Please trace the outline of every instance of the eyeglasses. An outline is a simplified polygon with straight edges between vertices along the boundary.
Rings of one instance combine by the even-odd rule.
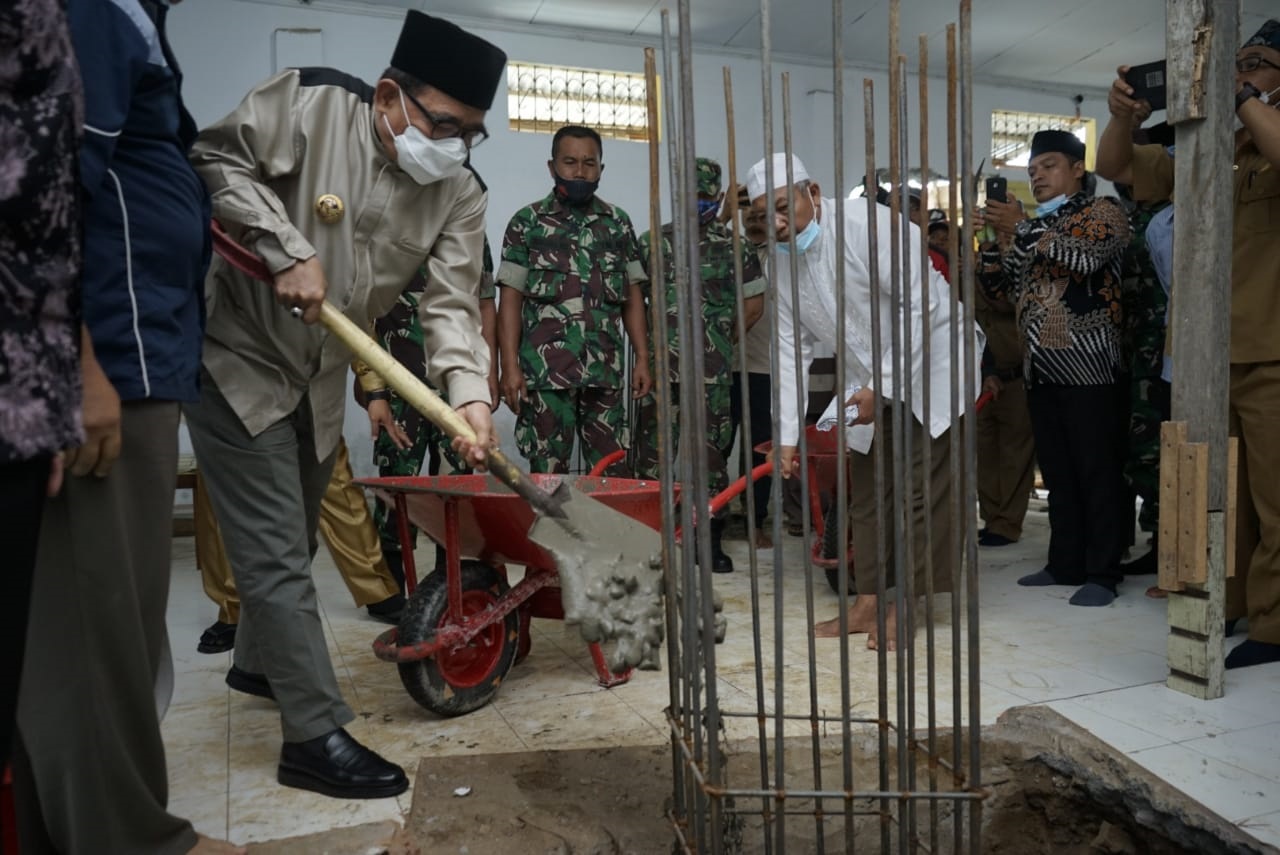
[[[1280,69],[1280,66],[1258,55],[1249,55],[1236,60],[1235,65],[1237,71],[1241,73],[1246,73],[1255,71],[1261,66],[1265,66],[1276,69]]]
[[[474,148],[490,137],[487,131],[483,126],[463,127],[459,121],[451,116],[432,113],[406,90],[400,89],[406,98],[424,115],[432,127],[429,137],[436,140],[460,138],[469,149]]]

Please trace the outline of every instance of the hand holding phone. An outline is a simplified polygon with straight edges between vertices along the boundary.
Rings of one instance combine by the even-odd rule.
[[[1161,110],[1167,106],[1166,60],[1158,61],[1130,67],[1124,76],[1124,80],[1133,90],[1130,96],[1134,101],[1147,101],[1153,110]]]
[[[1007,179],[1002,176],[994,176],[986,179],[985,185],[986,195],[986,199],[1002,202],[1007,202]]]

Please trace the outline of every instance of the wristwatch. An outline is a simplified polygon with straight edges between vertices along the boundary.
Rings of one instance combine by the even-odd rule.
[[[1245,102],[1251,99],[1260,97],[1260,91],[1250,83],[1245,82],[1235,96],[1235,109],[1237,112]]]
[[[366,399],[371,401],[376,400],[384,400],[389,401],[391,398],[391,390],[384,388],[365,392]]]

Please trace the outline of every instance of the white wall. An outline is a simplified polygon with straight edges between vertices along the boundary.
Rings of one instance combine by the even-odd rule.
[[[230,111],[250,87],[272,73],[274,33],[279,28],[319,28],[321,62],[373,82],[388,63],[404,15],[396,10],[376,7],[321,8],[237,0],[203,0],[175,6],[169,18],[169,36],[185,75],[184,98],[199,124],[207,124]],[[757,58],[694,49],[693,99],[697,109],[694,131],[699,154],[719,159],[726,166],[727,142],[722,67],[729,67],[733,78],[738,176],[763,155],[763,107],[761,65]],[[545,167],[551,136],[508,132],[504,85],[487,120],[492,138],[474,153],[473,162],[490,187],[488,237],[497,252],[507,219],[520,207],[545,195],[551,187]],[[643,42],[626,36],[607,43],[596,32],[587,37],[466,25],[502,48],[515,60],[643,72]],[[788,71],[793,108],[794,149],[828,194],[833,192],[832,74],[829,67],[774,61],[775,80]],[[862,79],[871,77],[875,89],[878,164],[888,166],[887,73],[851,67],[845,73],[845,191],[858,183],[865,170]],[[629,211],[639,233],[648,227],[648,154],[644,144],[606,140],[601,196]],[[990,149],[990,112],[995,109],[1071,114],[1076,106],[1060,91],[978,86],[973,96],[973,167]],[[946,97],[944,80],[930,80],[930,164],[940,171],[946,151]],[[371,441],[363,411],[349,403],[346,434],[358,474],[370,474]],[[1084,93],[1081,115],[1106,123],[1105,79],[1095,91]],[[774,87],[775,148],[783,147],[781,93]],[[515,453],[510,434],[511,415],[504,407],[497,414],[505,448]],[[916,110],[918,84],[909,79],[910,111]],[[910,159],[916,163],[918,130],[913,126]],[[665,212],[667,184],[664,141],[662,186]]]

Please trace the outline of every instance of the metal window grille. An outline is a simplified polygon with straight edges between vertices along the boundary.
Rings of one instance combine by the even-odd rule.
[[[1087,144],[1087,139],[1093,120],[1071,116],[997,110],[992,112],[991,139],[991,162],[997,168],[1008,166],[1025,166],[1030,150],[1031,140],[1035,133],[1044,130],[1064,130],[1077,134]]]
[[[564,124],[579,124],[589,126],[608,138],[639,141],[647,140],[647,118],[646,83],[643,74],[513,62],[508,64],[508,96],[509,128],[518,132],[553,133]]]

